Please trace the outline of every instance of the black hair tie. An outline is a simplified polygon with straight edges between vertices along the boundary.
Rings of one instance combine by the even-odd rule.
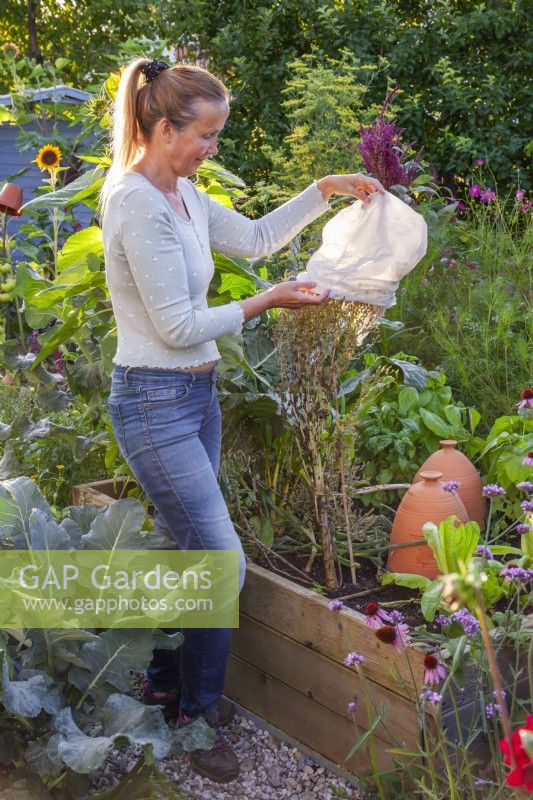
[[[169,65],[161,61],[154,59],[149,62],[144,64],[140,67],[140,71],[145,75],[145,83],[149,83],[155,79],[159,73],[169,68]]]

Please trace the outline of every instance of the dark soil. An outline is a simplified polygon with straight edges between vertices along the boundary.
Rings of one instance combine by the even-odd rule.
[[[342,598],[346,606],[364,614],[367,603],[374,602],[389,610],[398,609],[404,614],[406,622],[412,627],[424,626],[428,631],[440,632],[440,627],[425,620],[420,609],[420,593],[406,588],[394,585],[383,587],[377,577],[377,569],[373,562],[358,557],[356,574],[357,584],[352,583],[349,567],[342,567],[343,582],[341,587],[334,592],[328,592],[323,588],[323,595],[329,599]],[[287,564],[271,555],[266,559],[262,554],[253,560],[260,565],[307,588],[325,587],[325,579],[321,558],[316,558],[309,574],[312,584],[305,581],[296,571],[291,570]],[[303,572],[308,558],[285,553],[283,558]],[[370,591],[368,594],[350,599],[343,599],[347,595]]]

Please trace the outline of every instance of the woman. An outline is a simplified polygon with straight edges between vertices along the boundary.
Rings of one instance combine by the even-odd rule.
[[[251,298],[209,308],[205,299],[214,271],[211,249],[233,256],[263,257],[285,246],[301,229],[329,209],[330,194],[352,195],[367,203],[374,192],[384,192],[378,181],[360,174],[326,176],[256,222],[213,201],[187,179],[207,157],[217,155],[217,140],[229,114],[229,94],[224,85],[204,68],[180,65],[174,67],[140,58],[129,64],[122,74],[114,111],[113,162],[102,191],[102,222],[107,280],[117,324],[118,341],[109,407],[114,432],[123,455],[156,510],[156,523],[170,532],[181,549],[237,550],[240,558],[239,591],[244,582],[245,558],[217,482],[221,435],[220,410],[216,394],[217,336],[240,333],[243,323],[270,308],[294,308],[326,302],[329,292],[312,292],[315,282],[285,282]],[[231,629],[186,629],[174,664],[168,651],[156,651],[145,681],[145,701],[163,704],[179,701],[178,725],[186,725],[201,714],[215,729],[231,719],[233,706],[221,700]],[[237,777],[239,764],[229,743],[218,733],[213,750],[197,750],[190,754],[192,768],[213,780],[223,782]]]

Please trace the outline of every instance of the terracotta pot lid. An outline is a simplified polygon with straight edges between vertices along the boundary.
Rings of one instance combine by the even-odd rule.
[[[0,211],[9,215],[16,216],[20,216],[23,197],[23,191],[21,187],[13,183],[5,183],[0,193]]]
[[[430,481],[436,481],[443,477],[443,473],[439,471],[427,470],[429,471],[424,471],[420,472],[420,477],[424,479]]]

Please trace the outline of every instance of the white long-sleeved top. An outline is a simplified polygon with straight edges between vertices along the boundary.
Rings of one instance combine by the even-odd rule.
[[[126,172],[112,189],[102,221],[106,277],[117,326],[118,344],[113,362],[118,365],[184,369],[216,360],[220,357],[215,340],[222,335],[240,333],[244,319],[243,309],[238,301],[208,308],[207,291],[214,272],[211,249],[230,256],[249,257],[265,256],[283,247],[303,228],[330,208],[315,184],[262,218],[253,220],[214,201],[186,178],[179,178],[177,184],[190,216],[190,222],[176,215],[163,193],[139,172]]]

